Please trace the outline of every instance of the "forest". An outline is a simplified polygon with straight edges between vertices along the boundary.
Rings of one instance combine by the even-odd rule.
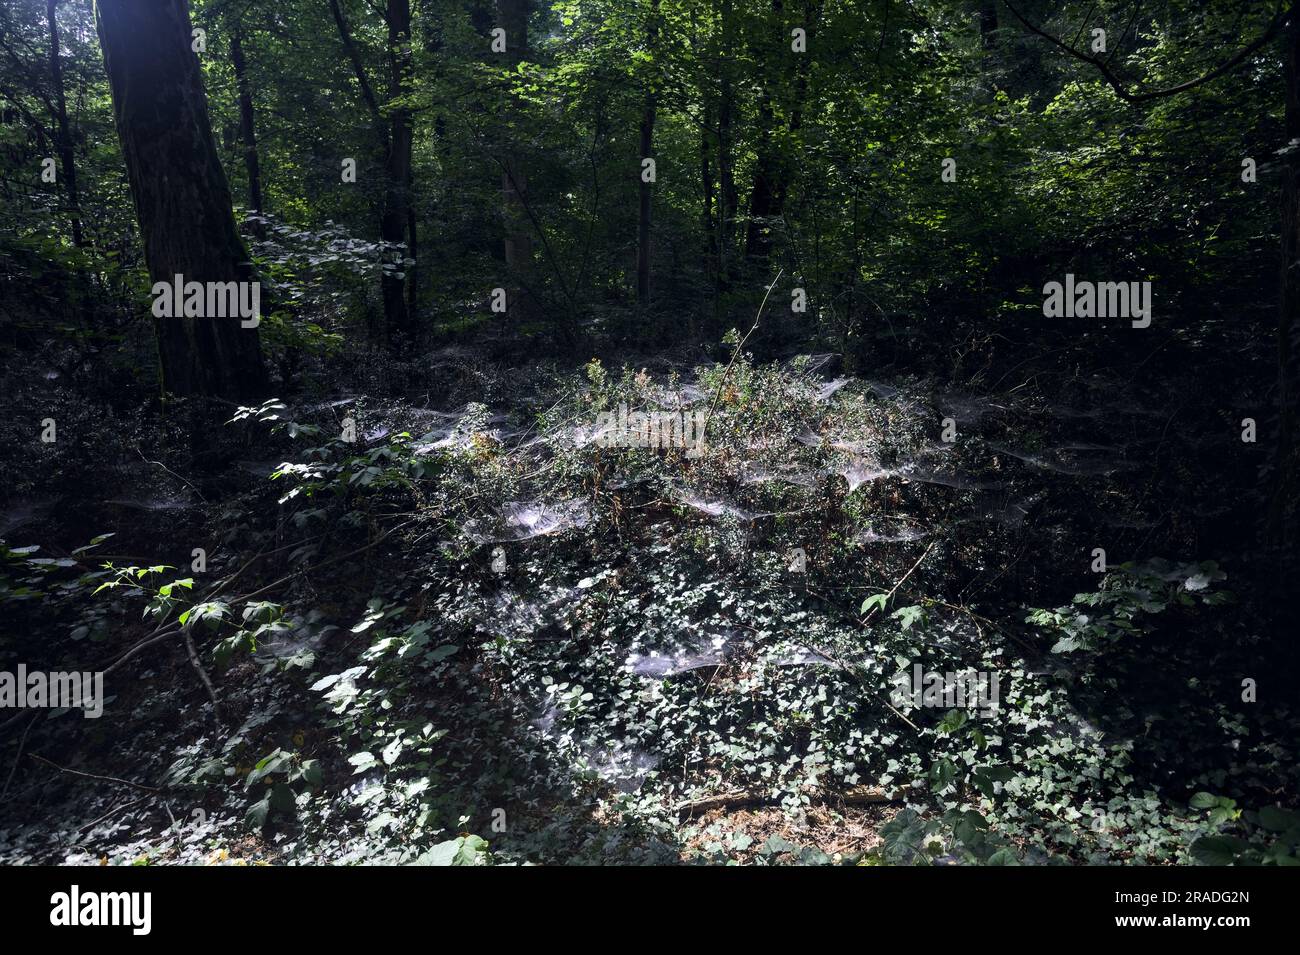
[[[7,866],[473,865],[1268,866],[1300,864],[1300,665],[1291,600],[1300,588],[1300,0],[0,0],[0,864]]]

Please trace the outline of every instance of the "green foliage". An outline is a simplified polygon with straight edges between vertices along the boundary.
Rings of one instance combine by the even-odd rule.
[[[1153,627],[1146,620],[1173,607],[1218,606],[1231,600],[1231,593],[1221,590],[1211,592],[1212,585],[1227,578],[1213,560],[1193,565],[1156,561],[1143,564],[1124,564],[1107,574],[1096,592],[1076,594],[1071,605],[1050,610],[1038,609],[1031,611],[1026,621],[1059,636],[1051,648],[1054,653],[1103,650],[1109,644],[1142,636]]]
[[[1300,866],[1300,813],[1267,805],[1256,811],[1237,810],[1235,800],[1200,791],[1189,800],[1192,808],[1207,811],[1209,824],[1216,830],[1234,829],[1243,834],[1221,833],[1201,836],[1191,846],[1192,857],[1199,863],[1215,866],[1236,865],[1269,865]]]
[[[881,852],[884,861],[894,864],[912,864],[921,865],[941,863],[955,864],[1018,865],[1020,860],[1013,846],[994,831],[985,817],[974,810],[950,809],[937,818],[925,819],[910,809],[905,809],[880,829],[884,842]]]

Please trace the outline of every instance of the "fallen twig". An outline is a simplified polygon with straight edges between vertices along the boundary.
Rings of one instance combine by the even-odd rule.
[[[760,805],[778,802],[777,798],[768,793],[747,791],[731,791],[684,801],[677,805],[677,812],[682,813],[713,810],[719,808],[732,809],[750,805]],[[820,803],[834,802],[845,805],[887,804],[901,801],[901,797],[891,796],[879,787],[857,786],[841,792],[821,792],[814,794]]]
[[[213,717],[219,731],[224,728],[219,701],[214,687],[200,661],[192,635],[192,625],[185,625],[183,629],[189,659],[207,691],[213,705]]]
[[[15,756],[14,761],[3,788],[4,789],[0,789],[0,801],[6,796],[19,764],[27,737],[32,727],[41,714],[39,712],[32,717],[19,740],[17,752]]]
[[[133,800],[119,804],[109,811],[96,819],[79,827],[77,831],[82,833],[105,821],[118,813],[135,806],[153,796],[149,795],[145,795]]]
[[[32,753],[31,758],[48,765],[61,772],[80,777],[101,781],[113,782],[152,794],[159,794],[164,790],[120,778],[88,773],[61,766],[42,756]]]

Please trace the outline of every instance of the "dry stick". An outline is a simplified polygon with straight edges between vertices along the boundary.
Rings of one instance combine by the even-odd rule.
[[[210,697],[213,708],[213,717],[219,731],[224,728],[219,701],[215,689],[200,661],[192,635],[192,625],[186,625],[183,629],[189,660],[199,676]]]
[[[192,483],[159,461],[149,460],[137,446],[136,449],[137,453],[146,463],[155,465],[159,467],[168,474],[176,478],[193,490],[201,502],[205,504],[209,503]]]
[[[238,598],[239,601],[247,601],[268,591],[300,575],[310,573],[330,564],[340,561],[372,549],[397,531],[409,525],[412,521],[407,521],[393,527],[368,544],[349,552],[320,562],[308,568],[294,572],[258,590]]]
[[[781,268],[772,284],[768,286],[767,291],[756,316],[755,322],[736,348],[725,370],[708,413],[701,429],[701,436],[706,436],[708,425],[720,399],[722,391],[730,372],[748,339],[757,328],[761,319],[761,315],[772,290],[778,282],[785,269]]]
[[[997,633],[1009,637],[1017,642],[1033,656],[1041,656],[1041,649],[1035,647],[1010,630],[1005,630],[995,621],[983,615],[977,613],[963,606],[949,603],[944,601],[936,600],[935,603],[968,616],[974,623],[982,639],[984,634],[978,624],[981,620]]]
[[[206,595],[205,601],[211,601],[221,594],[225,589],[231,583],[236,579],[255,562],[268,553],[264,549],[256,554],[233,574],[219,581],[213,590]],[[279,548],[276,550],[282,550],[286,548]]]
[[[79,827],[77,831],[82,833],[122,811],[130,808],[148,799],[153,798],[149,795],[145,795],[125,803],[120,804],[96,819]]]
[[[159,794],[164,790],[115,777],[93,774],[67,768],[59,765],[37,754],[32,753],[31,758],[48,765],[61,772],[80,777],[96,780],[113,782],[152,794]]]
[[[907,572],[893,587],[886,595],[886,603],[919,566],[933,548],[937,542],[931,542],[923,553]],[[864,624],[871,619],[872,615],[880,608],[881,604],[875,604],[865,617],[861,618],[860,623]]]
[[[881,697],[880,701],[892,712],[916,732],[919,734],[923,731],[905,715],[900,711],[886,698]],[[857,672],[841,661],[822,650],[815,647],[809,648],[831,660],[852,676],[857,676]],[[859,677],[859,682],[865,683]]]
[[[137,645],[103,671],[109,672],[147,646],[178,634],[185,636],[189,658],[200,677],[213,703],[214,717],[219,727],[222,726],[219,701],[214,688],[198,657],[189,626],[146,639]],[[286,576],[256,591],[236,599],[240,601],[246,601],[302,574],[309,573],[329,564],[368,550],[376,546],[393,533],[411,522],[405,522],[390,529],[371,543],[346,554],[340,555]],[[263,554],[259,553],[231,576],[222,581],[220,585],[207,596],[209,600],[217,595]]]
[[[142,649],[153,644],[177,635],[183,632],[179,629],[162,632],[167,623],[165,620],[146,637],[107,666],[101,665],[100,669],[105,673],[111,672]],[[215,587],[205,595],[205,602],[209,602],[221,594],[223,590],[259,559],[296,545],[292,544],[270,551],[262,550],[231,575],[219,581]],[[9,724],[1,724],[0,729],[4,728]],[[310,538],[300,544],[317,538]]]
[[[373,542],[355,550],[321,562],[309,568],[297,571],[236,600],[249,600],[302,574],[310,573],[330,564],[347,558],[375,547],[393,533],[411,523],[410,521],[392,527]],[[111,672],[149,646],[182,634],[183,629],[174,629],[161,634],[162,624],[153,633],[129,649],[112,663],[102,668],[104,674]],[[0,733],[21,721],[24,715],[20,713],[6,722],[0,724]],[[214,596],[249,565],[251,561],[245,567],[222,583],[223,584],[209,596]]]
[[[844,662],[834,655],[815,645],[805,642],[805,647],[828,660],[851,677],[857,679],[866,689],[866,684],[858,674],[857,670],[851,665]],[[923,731],[905,715],[891,704],[888,699],[881,698],[881,702],[919,735]]]
[[[12,766],[5,783],[3,789],[0,789],[0,801],[6,796],[15,774],[21,758],[27,737],[32,727],[41,714],[37,713],[32,717],[19,740],[17,752]]]
[[[920,565],[928,555],[937,542],[931,542],[921,556],[886,595],[886,603]],[[880,701],[905,723],[918,733],[922,732],[920,728],[886,699]],[[838,666],[852,674],[852,669],[834,657],[822,650],[814,647],[812,649],[831,660]],[[860,618],[859,623],[865,625],[880,606],[875,604],[865,618]]]
[[[309,573],[329,564],[372,549],[397,530],[411,522],[405,522],[390,529],[369,544],[348,553],[321,562],[309,568],[297,571],[258,590],[238,598],[237,601],[246,601],[302,574]],[[214,719],[220,729],[224,727],[220,709],[220,705],[214,686],[202,666],[191,633],[192,628],[186,625],[180,631],[185,637],[189,659],[204,685],[213,704]],[[227,579],[210,597],[214,596],[261,555],[252,559],[233,576]],[[141,650],[147,643],[135,648]],[[157,642],[160,637],[148,642]],[[173,636],[174,632],[162,636]]]
[[[154,644],[181,634],[181,629],[174,629],[145,639],[128,649],[125,653],[102,670],[104,674],[111,672],[133,657],[140,651]]]
[[[717,808],[736,808],[742,806],[764,804],[776,801],[774,797],[764,793],[737,791],[706,796],[679,803],[676,808],[678,813],[705,811]],[[845,805],[885,804],[900,801],[899,797],[892,797],[884,790],[876,787],[858,786],[841,793],[824,792],[822,801],[837,799]]]

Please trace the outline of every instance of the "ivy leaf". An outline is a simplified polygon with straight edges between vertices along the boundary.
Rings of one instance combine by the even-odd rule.
[[[892,614],[891,618],[899,620],[902,628],[905,631],[909,630],[917,621],[921,619],[924,613],[923,609],[919,606],[914,605],[901,608]]]

